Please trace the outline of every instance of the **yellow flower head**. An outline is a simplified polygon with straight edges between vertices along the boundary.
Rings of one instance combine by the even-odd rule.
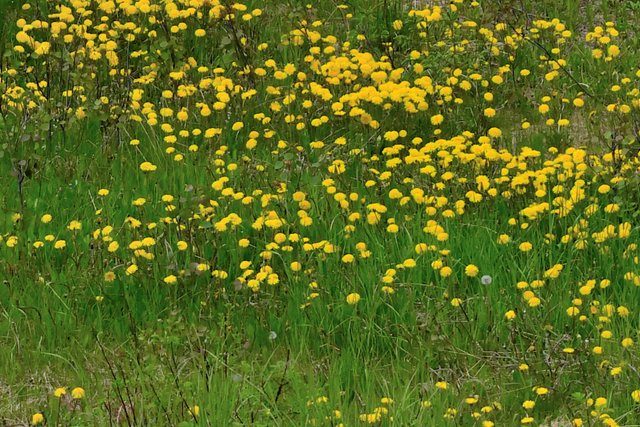
[[[83,399],[85,396],[85,391],[83,388],[79,387],[76,387],[71,391],[71,395],[73,399]]]
[[[38,412],[39,413],[35,413],[32,417],[31,424],[34,425],[38,425],[44,423],[45,419],[44,415],[42,413]]]
[[[346,302],[350,305],[354,305],[358,303],[360,301],[361,297],[358,293],[350,293],[346,298]]]

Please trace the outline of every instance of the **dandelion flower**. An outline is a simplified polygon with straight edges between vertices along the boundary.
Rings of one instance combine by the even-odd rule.
[[[35,413],[32,417],[31,424],[34,425],[38,425],[44,423],[45,419],[43,414],[39,412],[37,413]]]
[[[72,398],[77,400],[82,399],[85,397],[85,391],[84,389],[80,387],[75,387],[77,388],[72,389],[71,394]]]
[[[167,284],[173,284],[177,283],[177,277],[174,275],[168,275],[162,280]]]
[[[465,267],[465,274],[469,277],[476,277],[479,271],[478,267],[472,264],[470,264]]]
[[[361,297],[358,293],[350,293],[346,298],[346,302],[350,305],[354,305],[358,303],[360,301]]]
[[[157,166],[156,166],[150,162],[146,161],[140,164],[140,170],[147,172],[155,171],[157,168]]]

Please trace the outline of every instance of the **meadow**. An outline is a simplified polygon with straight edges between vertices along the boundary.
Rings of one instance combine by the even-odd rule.
[[[640,425],[640,50],[638,1],[491,0],[320,0],[306,3],[293,0],[0,0],[0,426],[89,426],[631,426]]]

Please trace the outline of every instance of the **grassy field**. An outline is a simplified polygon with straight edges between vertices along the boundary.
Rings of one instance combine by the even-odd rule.
[[[368,0],[299,2],[255,0],[36,0],[0,2],[0,310],[0,426],[9,426],[507,426],[640,426],[640,174],[640,1],[433,1]]]

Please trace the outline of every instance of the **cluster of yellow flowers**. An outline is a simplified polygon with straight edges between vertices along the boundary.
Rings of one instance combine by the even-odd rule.
[[[80,400],[85,398],[85,390],[81,387],[76,387],[71,390],[71,397],[76,404]],[[42,412],[38,412],[33,414],[31,418],[31,424],[36,425],[45,424],[47,420],[45,416]],[[58,399],[63,399],[67,394],[67,387],[57,387],[53,392],[53,396]]]
[[[639,184],[640,158],[620,142],[633,136],[629,122],[640,106],[640,74],[616,65],[623,55],[621,34],[610,21],[579,37],[559,19],[535,19],[529,27],[508,22],[482,23],[479,1],[453,0],[450,5],[407,10],[388,28],[408,45],[385,44],[373,50],[369,35],[335,27],[329,18],[301,19],[290,28],[279,28],[280,41],[250,37],[274,14],[268,1],[261,7],[217,0],[56,0],[46,16],[26,2],[17,23],[11,66],[1,72],[2,108],[11,111],[19,123],[48,119],[62,133],[88,126],[99,127],[105,146],[124,140],[107,169],[113,176],[93,183],[89,196],[77,193],[77,206],[49,210],[27,200],[28,214],[15,214],[0,238],[8,262],[33,259],[41,281],[71,261],[99,274],[101,292],[93,295],[99,306],[114,302],[109,289],[119,283],[215,290],[198,302],[205,307],[233,290],[246,292],[246,300],[289,299],[313,320],[320,309],[340,305],[349,316],[375,309],[381,304],[418,307],[436,300],[445,304],[428,306],[468,323],[483,309],[478,299],[492,304],[490,319],[505,337],[520,335],[518,343],[546,362],[572,366],[579,357],[581,368],[607,372],[622,401],[640,403],[640,393],[629,384],[638,332],[636,295],[640,282],[634,188]],[[597,100],[589,85],[576,84],[568,66],[575,44],[590,47],[584,66],[596,69],[606,63],[617,81]],[[447,406],[444,419],[456,419],[466,414],[488,427],[501,405],[495,401],[479,408],[479,396],[464,397],[465,406]],[[537,386],[522,404],[521,425],[543,420],[536,402],[557,389],[550,378],[548,388]],[[591,146],[584,139],[586,122],[610,123],[616,133],[600,138],[611,145]],[[585,400],[593,418],[608,426],[617,425],[606,397]],[[527,336],[549,334],[566,326],[572,343],[556,351]],[[392,398],[384,397],[381,404],[358,418],[368,424],[391,422]],[[530,387],[528,358],[515,350],[509,366]],[[338,8],[345,23],[356,19],[348,6]],[[51,68],[63,63],[64,78],[52,76]],[[429,410],[437,395],[419,403]],[[84,390],[75,388],[72,399],[84,398]],[[435,390],[448,391],[447,382],[438,381]],[[44,423],[44,415],[36,413],[32,424]],[[592,265],[610,259],[606,270]],[[339,409],[328,418],[339,423]],[[63,387],[55,391],[56,398],[67,394]],[[575,417],[573,426],[588,422]],[[553,46],[541,53],[537,46]]]

